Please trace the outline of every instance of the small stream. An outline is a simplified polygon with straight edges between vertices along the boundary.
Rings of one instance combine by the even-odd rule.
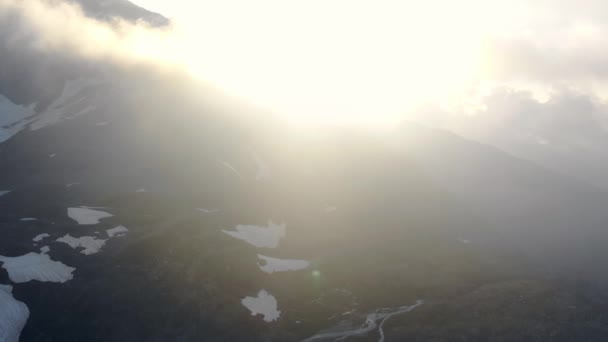
[[[378,329],[380,337],[378,342],[384,342],[385,338],[383,327],[385,322],[392,317],[398,315],[410,312],[419,306],[423,304],[423,300],[417,300],[415,304],[407,306],[403,306],[396,308],[380,308],[367,315],[364,323],[359,327],[346,330],[340,327],[332,328],[324,332],[321,332],[302,341],[303,342],[307,342],[332,339],[335,341],[343,340],[349,337],[365,335],[372,331]]]

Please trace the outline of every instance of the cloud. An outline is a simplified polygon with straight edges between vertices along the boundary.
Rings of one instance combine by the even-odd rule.
[[[434,120],[431,124],[477,141],[495,146],[516,156],[533,161],[562,173],[566,173],[598,185],[608,187],[605,175],[608,171],[608,103],[591,94],[564,87],[553,89],[545,101],[537,99],[532,92],[504,86],[493,89],[480,99],[473,111],[462,108],[446,111],[431,107],[426,107],[426,113],[431,113]]]
[[[129,77],[124,71],[128,69],[153,71],[165,73],[170,72],[181,75],[186,70],[184,57],[189,46],[173,26],[153,27],[144,20],[128,21],[119,16],[97,15],[90,10],[86,13],[74,3],[63,0],[0,0],[0,55],[2,59],[0,66],[0,93],[19,105],[36,103],[39,110],[44,108],[60,95],[67,80],[91,77],[110,78],[116,76]],[[127,19],[139,14],[127,11]],[[126,1],[116,3],[121,6],[130,4]],[[113,13],[112,9],[108,9],[104,14]],[[78,0],[86,4],[90,0]],[[152,19],[157,17],[152,13]]]
[[[484,68],[476,89],[469,96],[450,106],[429,105],[417,111],[416,119],[436,127],[440,127],[474,140],[493,145],[522,158],[533,160],[543,165],[587,180],[608,187],[605,175],[608,170],[608,2],[595,0],[515,1],[511,3],[512,11],[505,10],[504,17],[494,16],[492,21],[500,21],[485,33],[482,61]]]
[[[492,79],[507,82],[511,81],[543,83],[547,84],[556,83],[584,84],[588,85],[594,82],[606,82],[608,78],[608,40],[604,39],[608,34],[608,27],[600,30],[591,37],[581,38],[583,37],[574,38],[564,34],[555,44],[544,41],[542,37],[496,38],[487,43],[488,60],[492,65],[492,69],[488,76]]]
[[[516,1],[512,7],[520,9],[508,15],[508,19],[512,24],[495,31],[486,37],[485,46],[486,79],[499,82],[527,82],[548,85],[556,84],[592,88],[608,83],[608,5],[605,1],[591,0],[580,1],[568,0],[549,1],[540,0],[538,1]]]
[[[176,63],[177,59],[171,52],[174,45],[173,32],[170,27],[165,29],[153,28],[144,21],[131,22],[116,17],[105,22],[86,16],[80,7],[75,4],[63,1],[43,0],[22,1],[18,0],[0,0],[0,24],[2,35],[0,42],[6,48],[16,48],[22,50],[61,54],[122,63],[160,62],[169,63]]]
[[[593,95],[577,92],[568,88],[555,89],[544,102],[537,99],[528,91],[516,90],[505,87],[495,88],[490,94],[483,97],[481,101],[483,108],[473,113],[466,114],[461,113],[457,129],[468,136],[475,136],[482,140],[502,141],[514,144],[518,142],[535,142],[544,141],[548,143],[553,142],[562,145],[568,145],[594,143],[606,136],[605,122],[608,118],[608,106]]]
[[[230,2],[246,8],[242,13],[234,11],[234,6],[205,1],[195,4],[183,1],[181,6],[192,6],[187,24],[199,23],[191,28],[177,25],[156,29],[142,21],[134,22],[115,18],[100,20],[87,16],[74,4],[59,0],[0,0],[0,51],[4,62],[12,58],[16,63],[28,56],[45,53],[43,60],[26,64],[56,68],[57,63],[46,57],[52,55],[71,60],[69,64],[91,61],[123,65],[150,64],[158,67],[187,69],[223,88],[274,104],[285,111],[322,112],[345,111],[344,116],[353,116],[357,113],[364,117],[389,113],[398,118],[407,101],[414,103],[422,96],[436,100],[435,93],[457,93],[459,99],[471,93],[460,88],[498,84],[518,90],[529,90],[537,100],[540,93],[560,88],[572,89],[602,99],[608,87],[608,7],[605,1],[587,0],[584,7],[574,0],[502,1],[467,1],[462,4],[448,6],[452,15],[435,13],[437,6],[422,6],[424,10],[417,16],[415,4],[388,6],[389,2],[352,5],[354,14],[342,15],[348,2],[315,3],[309,6],[295,7],[280,1],[265,1],[263,9],[244,1]],[[468,34],[483,34],[485,43],[480,63],[473,53],[459,53],[476,44],[477,39],[460,39]],[[387,25],[361,25],[374,13],[378,16],[391,16],[375,23]],[[485,71],[471,81],[468,73],[475,73],[475,64],[485,64]],[[516,94],[508,98],[512,101],[528,101]],[[311,19],[323,19],[321,24],[309,25]],[[267,14],[274,8],[285,16]],[[467,14],[478,7],[482,14]],[[401,12],[413,12],[404,20]],[[348,29],[333,28],[338,22]],[[319,8],[333,9],[325,12],[319,15]],[[513,106],[511,102],[505,100],[504,106]]]

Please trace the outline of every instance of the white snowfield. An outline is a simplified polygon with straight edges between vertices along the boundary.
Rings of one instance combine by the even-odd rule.
[[[90,255],[98,253],[102,249],[105,244],[106,240],[98,239],[92,236],[85,236],[78,238],[73,237],[68,234],[56,240],[56,241],[68,244],[71,247],[75,249],[80,248],[84,249],[80,252],[85,255]]]
[[[3,264],[2,267],[7,270],[10,280],[16,283],[24,283],[33,280],[44,282],[54,282],[63,283],[72,279],[75,268],[70,267],[60,262],[52,260],[46,253],[48,253],[48,248],[43,250],[40,254],[34,253],[29,253],[25,255],[17,257],[10,257],[0,256],[0,260]]]
[[[21,332],[29,317],[29,310],[25,304],[15,299],[12,294],[12,286],[6,285],[0,285],[0,341],[5,342],[18,342],[20,337]]]
[[[46,233],[42,233],[44,234],[40,234],[33,238],[32,241],[36,242],[40,242],[41,241],[45,238],[50,237],[50,235]]]
[[[221,230],[226,234],[238,239],[243,240],[252,245],[259,248],[275,248],[278,246],[279,242],[286,234],[286,223],[277,224],[272,221],[269,221],[267,226],[243,225],[237,225],[235,229],[236,231]]]
[[[25,106],[15,104],[3,95],[0,95],[0,129],[0,143],[9,139],[24,129],[29,125],[31,130],[38,130],[45,127],[56,124],[64,120],[74,118],[91,112],[95,110],[95,106],[83,104],[85,98],[82,91],[92,86],[98,85],[102,83],[101,81],[92,79],[81,79],[79,80],[69,81],[64,88],[61,96],[57,99],[44,111],[37,114],[35,110],[36,103]],[[55,157],[53,153],[50,157]]]
[[[83,106],[81,104],[85,97],[82,93],[87,88],[101,84],[100,80],[90,79],[80,79],[67,82],[63,90],[62,95],[51,104],[44,112],[40,113],[30,126],[30,129],[35,131],[58,123],[64,120],[74,118],[88,113],[93,111],[95,107],[91,105]]]
[[[21,218],[20,221],[34,221],[38,219],[35,218]]]
[[[0,113],[3,113],[0,116],[0,143],[1,143],[9,139],[20,131],[24,129],[31,120],[28,118],[35,114],[35,103],[28,106],[22,106],[15,104],[3,95],[0,95]]]
[[[265,265],[257,264],[263,272],[270,273],[278,272],[295,271],[305,269],[310,266],[310,262],[305,260],[287,259],[282,259],[274,258],[258,254],[258,258],[264,261]]]
[[[125,235],[128,231],[129,230],[125,227],[121,225],[118,226],[107,230],[106,231],[107,234],[110,238],[115,237],[120,237]]]
[[[260,314],[263,315],[263,321],[269,322],[276,321],[280,316],[281,312],[277,308],[277,301],[275,297],[270,294],[265,290],[261,290],[256,297],[251,297],[247,296],[241,300],[242,304],[250,311],[253,316]]]
[[[75,208],[68,208],[67,213],[69,217],[76,221],[81,225],[89,225],[98,224],[101,219],[114,216],[106,212],[95,210],[85,207],[77,207]]]

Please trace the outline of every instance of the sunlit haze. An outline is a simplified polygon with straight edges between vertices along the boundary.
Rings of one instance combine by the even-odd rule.
[[[447,2],[431,1],[281,1],[275,0],[253,1],[238,0],[220,1],[178,1],[138,0],[137,4],[164,14],[172,18],[177,32],[186,36],[191,48],[187,50],[188,67],[197,75],[233,93],[292,118],[319,120],[396,120],[417,106],[431,101],[449,104],[469,96],[482,76],[483,42],[486,34],[501,29],[500,15],[506,15],[503,9],[484,5],[484,1]]]
[[[335,341],[608,342],[608,0],[0,0],[0,342],[94,341],[317,342]]]

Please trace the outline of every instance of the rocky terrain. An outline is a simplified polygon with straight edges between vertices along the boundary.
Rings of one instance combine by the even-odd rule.
[[[11,27],[0,29],[0,240],[0,341],[334,341],[604,341],[608,333],[606,290],[607,193],[576,179],[556,173],[493,148],[444,132],[407,123],[382,135],[345,127],[321,127],[313,134],[303,134],[285,122],[254,107],[235,100],[180,73],[168,74],[142,66],[128,69],[106,65],[93,65],[25,49],[18,50],[1,36]],[[160,26],[169,21],[122,0],[102,9],[97,2],[80,1],[87,14],[102,19],[119,15],[129,20],[148,20]]]

